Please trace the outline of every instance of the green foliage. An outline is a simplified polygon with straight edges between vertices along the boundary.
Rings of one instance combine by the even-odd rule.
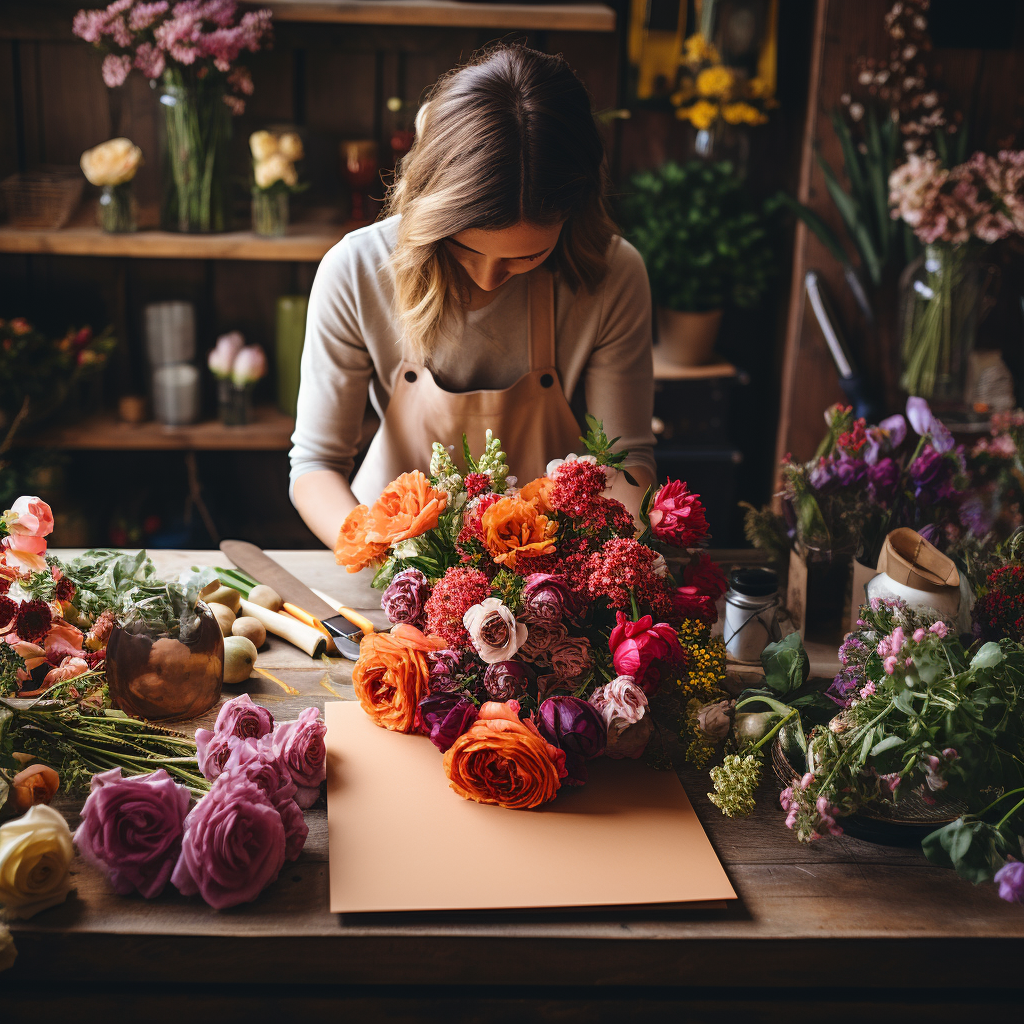
[[[677,311],[711,311],[730,305],[746,308],[758,305],[777,266],[769,231],[769,209],[758,205],[735,175],[731,164],[694,161],[683,166],[669,161],[656,171],[643,172],[631,178],[632,193],[622,204],[627,239],[639,250],[646,264],[655,304]]]
[[[803,646],[799,633],[795,632],[788,635],[779,642],[767,645],[761,655],[761,662],[765,672],[765,684],[780,695],[785,695],[800,688],[807,681],[810,671],[809,659]]]
[[[995,825],[982,821],[961,817],[927,836],[922,842],[922,850],[929,861],[940,866],[953,868],[959,876],[975,884],[991,879],[1003,864],[1008,856],[1020,857],[1020,843]]]
[[[26,667],[23,658],[17,654],[9,644],[0,641],[0,695],[11,695],[17,692],[17,672]]]
[[[615,468],[619,467],[628,455],[628,451],[624,450],[616,452],[612,450],[620,438],[616,437],[609,440],[603,426],[603,422],[588,413],[586,417],[586,422],[589,429],[585,437],[579,438],[583,442],[589,454],[595,457],[598,465],[605,465]]]
[[[744,517],[744,536],[754,547],[768,552],[772,559],[779,562],[784,562],[789,558],[790,544],[784,519],[772,510],[771,506],[767,505],[760,509],[747,502],[740,502],[740,507],[746,509]]]

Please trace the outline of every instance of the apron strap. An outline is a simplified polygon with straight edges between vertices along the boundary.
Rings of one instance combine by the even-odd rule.
[[[556,366],[555,338],[554,283],[553,274],[541,267],[528,275],[528,332],[529,366],[531,371],[550,368]]]

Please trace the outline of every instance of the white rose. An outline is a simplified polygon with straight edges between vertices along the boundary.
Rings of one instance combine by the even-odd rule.
[[[481,659],[488,664],[512,659],[527,638],[527,626],[517,621],[512,611],[497,598],[490,597],[466,610],[463,622]]]
[[[253,132],[249,139],[250,151],[257,162],[265,161],[278,152],[278,140],[273,134],[264,130]]]
[[[83,172],[90,183],[97,186],[116,186],[131,180],[135,175],[142,161],[142,151],[127,138],[115,138],[82,153],[80,164]]]
[[[283,134],[278,138],[277,143],[279,152],[289,161],[294,162],[303,159],[304,155],[304,150],[301,138],[297,134],[289,132]]]
[[[33,806],[22,816],[0,826],[0,901],[8,916],[26,918],[64,901],[72,886],[69,869],[74,853],[71,833],[63,816],[48,805],[38,804]]]
[[[620,675],[609,683],[595,690],[589,698],[589,702],[602,716],[609,727],[616,717],[629,724],[635,724],[645,716],[648,700],[643,690],[635,684],[634,677],[627,675]]]
[[[286,185],[293,186],[297,183],[297,176],[293,164],[280,154],[275,154],[266,159],[257,162],[254,169],[255,184],[262,189],[268,188],[278,181],[283,181]]]

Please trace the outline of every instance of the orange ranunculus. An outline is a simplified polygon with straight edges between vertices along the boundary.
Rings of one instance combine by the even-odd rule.
[[[50,766],[36,763],[29,766],[16,774],[11,781],[11,794],[14,806],[19,810],[24,811],[36,804],[49,804],[59,787],[59,774]]]
[[[534,505],[540,513],[546,514],[553,510],[550,501],[551,493],[555,485],[553,480],[546,476],[542,476],[531,481],[520,489],[519,496],[524,500]]]
[[[366,505],[361,504],[351,511],[342,524],[334,551],[337,564],[345,566],[348,572],[354,573],[378,561],[387,550],[388,544],[370,542],[367,538],[368,516],[369,511]]]
[[[418,702],[429,692],[429,666],[425,652],[445,648],[445,643],[440,638],[426,635],[413,626],[402,623],[393,627],[390,633],[373,633],[364,636],[360,646],[360,656],[354,667],[352,679],[356,695],[363,708],[376,724],[392,731],[409,732],[413,730]]]
[[[446,509],[448,497],[446,492],[434,490],[424,474],[417,470],[400,476],[385,489],[369,511],[368,519],[367,540],[373,543],[388,545],[419,536],[437,526],[440,514]]]
[[[444,755],[444,769],[453,790],[460,796],[480,803],[495,804],[511,809],[530,809],[553,800],[560,786],[560,777],[565,775],[564,753],[547,742],[530,721],[521,721],[516,713],[519,703],[511,701],[507,703],[488,702],[482,705],[476,722],[454,742]]]
[[[554,553],[555,547],[553,540],[557,524],[540,513],[535,505],[518,497],[503,497],[485,510],[481,518],[481,525],[484,544],[496,563],[504,564],[510,569],[514,567],[518,558],[526,558]]]

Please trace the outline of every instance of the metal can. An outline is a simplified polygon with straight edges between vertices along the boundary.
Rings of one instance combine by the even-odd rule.
[[[758,568],[747,568],[734,571],[730,578],[730,588],[726,595],[726,608],[723,635],[728,655],[735,661],[742,664],[758,664],[764,648],[782,637],[777,618],[777,609],[779,605],[778,576],[773,570]]]

